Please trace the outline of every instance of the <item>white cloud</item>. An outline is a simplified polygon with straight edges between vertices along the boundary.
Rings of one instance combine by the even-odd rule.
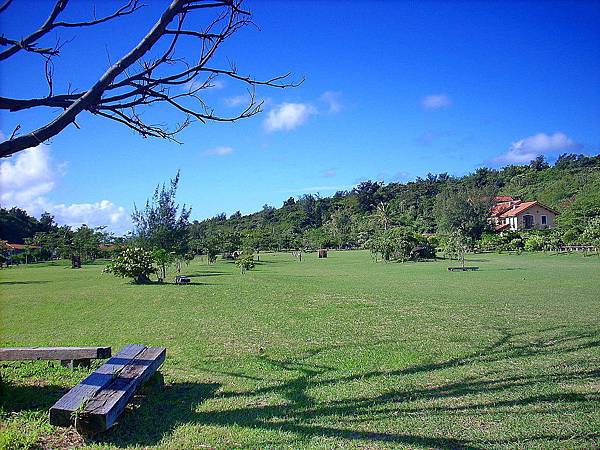
[[[493,162],[500,163],[527,163],[541,155],[546,155],[559,152],[577,151],[582,146],[562,132],[556,132],[552,134],[539,133],[512,143],[507,152],[493,159]]]
[[[333,169],[328,169],[323,172],[323,177],[328,178],[332,178],[336,176],[336,171]]]
[[[103,200],[93,203],[69,204],[71,205],[59,204],[47,205],[50,207],[49,211],[54,215],[57,223],[66,224],[72,227],[77,227],[83,224],[93,227],[106,225],[112,231],[123,233],[127,231],[131,228],[131,223],[129,219],[129,215],[123,207],[116,205],[108,200]]]
[[[202,155],[207,156],[224,156],[233,153],[234,149],[232,147],[226,146],[219,146],[214,148],[208,149],[202,152]]]
[[[49,146],[42,144],[34,148],[25,150],[10,158],[4,160],[0,165],[0,200],[3,205],[8,205],[27,204],[51,191],[55,185],[55,172],[51,167],[49,155]]]
[[[342,108],[342,104],[340,100],[341,96],[341,92],[327,91],[320,96],[320,100],[324,102],[327,105],[329,113],[336,113],[340,112]]]
[[[45,197],[52,192],[63,173],[64,165],[54,164],[51,159],[49,146],[42,144],[37,147],[20,152],[0,163],[0,202],[2,206],[9,208],[15,206],[24,209],[31,215],[38,216],[43,212],[47,211],[54,215],[57,223],[76,227],[84,223],[91,227],[107,225],[110,231],[118,233],[124,233],[132,227],[129,216],[124,208],[116,205],[108,200],[102,200],[98,202],[66,205],[53,203]]]
[[[317,110],[309,104],[301,103],[282,103],[270,111],[269,112],[264,122],[265,129],[270,132],[281,130],[291,130],[305,123],[311,115],[317,114]]]
[[[352,186],[346,185],[337,186],[329,185],[323,185],[319,186],[313,186],[301,188],[291,189],[287,189],[278,192],[285,193],[293,193],[302,194],[307,193],[305,194],[324,192],[333,192],[343,190],[347,190],[352,188]]]
[[[248,95],[241,94],[241,95],[225,98],[224,101],[227,106],[233,107],[238,106],[244,104],[250,104],[251,99],[252,98]]]
[[[422,108],[426,110],[436,110],[446,108],[451,106],[452,102],[449,96],[445,94],[434,94],[426,96],[422,99],[421,104]]]

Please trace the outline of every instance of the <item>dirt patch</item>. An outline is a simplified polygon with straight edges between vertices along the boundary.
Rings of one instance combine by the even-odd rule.
[[[54,433],[40,437],[39,442],[42,449],[46,450],[55,449],[60,450],[81,448],[85,443],[83,437],[72,427],[67,428],[57,428]]]

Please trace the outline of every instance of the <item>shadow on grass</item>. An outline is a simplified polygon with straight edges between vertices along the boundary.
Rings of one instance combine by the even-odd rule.
[[[451,423],[459,413],[484,421],[491,414],[521,415],[536,414],[534,408],[550,409],[553,413],[572,413],[574,408],[593,410],[600,400],[600,393],[559,392],[547,394],[536,393],[536,387],[544,383],[558,386],[579,379],[600,380],[600,369],[579,370],[563,366],[544,371],[508,375],[500,371],[488,371],[485,375],[466,376],[450,382],[446,371],[437,385],[428,380],[435,372],[447,369],[470,368],[477,364],[494,364],[493,369],[525,364],[528,358],[565,357],[577,351],[600,348],[599,333],[569,333],[560,328],[542,331],[536,336],[502,330],[496,341],[461,357],[388,371],[369,371],[352,375],[340,374],[336,368],[307,362],[313,357],[331,348],[323,347],[282,361],[263,355],[256,357],[277,371],[298,374],[288,382],[259,380],[263,387],[241,392],[220,392],[218,383],[174,383],[148,395],[134,412],[129,411],[123,415],[120,425],[96,438],[97,442],[121,446],[140,446],[155,445],[172,434],[181,425],[228,427],[290,433],[280,445],[297,442],[300,447],[313,438],[329,437],[356,442],[350,445],[425,447],[463,449],[487,448],[494,445],[550,441],[554,444],[572,438],[573,434],[546,433],[521,435],[510,439],[464,438],[458,429],[454,436],[425,431],[414,431],[406,425],[407,432],[386,432],[379,429],[365,429],[381,420],[388,421],[411,415],[434,424],[434,416],[445,415]],[[412,384],[377,395],[365,395],[363,391],[351,398],[334,399],[326,401],[314,398],[310,393],[330,386],[335,389],[342,384],[367,383],[380,377],[405,376],[422,373],[425,377],[419,384]],[[232,377],[253,378],[242,373],[225,373]],[[580,439],[594,439],[592,435],[580,434]],[[278,401],[273,405],[264,399],[269,397]],[[262,441],[248,445],[259,447],[263,445]],[[207,400],[212,402],[208,407],[203,405]]]
[[[47,410],[61,397],[69,390],[61,386],[51,385],[16,385],[10,382],[3,382],[0,387],[0,409],[8,413],[17,413],[22,411],[35,410]]]
[[[32,280],[28,281],[0,281],[0,286],[5,285],[7,286],[12,285],[24,285],[37,284],[41,284],[50,283],[50,281],[44,280]]]
[[[181,287],[188,286],[207,286],[218,285],[214,283],[210,283],[202,282],[192,281],[188,283],[182,283],[178,284],[173,281],[165,281],[160,283],[155,281],[154,282],[139,284],[131,283],[132,285],[141,287],[144,286],[156,288],[157,287],[183,286]]]
[[[193,272],[195,273],[185,274],[183,275],[191,278],[194,277],[212,277],[225,276],[229,276],[232,274],[228,272]]]
[[[260,260],[254,260],[255,264],[265,265],[274,264],[278,265],[282,264],[299,263],[301,262],[296,259],[296,258],[292,259],[283,259],[275,261],[267,260],[264,259]]]

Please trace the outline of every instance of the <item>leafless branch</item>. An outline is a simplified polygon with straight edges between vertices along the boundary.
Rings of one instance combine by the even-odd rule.
[[[0,7],[0,13],[4,12],[10,5],[11,4],[13,0],[6,0]]]
[[[71,28],[76,27],[83,27],[92,26],[103,23],[116,18],[130,14],[140,9],[143,5],[139,3],[139,0],[129,0],[129,2],[120,8],[112,14],[106,16],[101,18],[88,21],[74,22],[57,22],[54,24],[54,28],[59,27]]]
[[[126,126],[144,137],[153,137],[177,141],[176,134],[195,121],[204,122],[210,121],[231,122],[250,117],[262,111],[263,102],[256,102],[255,87],[260,86],[283,88],[296,86],[302,82],[290,82],[288,74],[261,80],[248,75],[240,75],[234,63],[226,70],[209,65],[221,44],[241,28],[251,23],[247,12],[242,10],[240,1],[172,0],[147,35],[125,55],[117,61],[85,92],[75,93],[69,88],[66,93],[55,93],[56,87],[53,82],[53,64],[48,53],[45,74],[49,95],[43,98],[21,99],[0,97],[0,110],[16,111],[38,107],[59,108],[63,110],[57,117],[41,127],[24,135],[12,136],[0,144],[0,157],[5,157],[45,141],[75,122],[77,115],[84,111]],[[222,116],[204,102],[201,96],[202,92],[213,87],[215,77],[228,77],[249,86],[249,102],[243,110],[232,116]],[[85,22],[57,22],[57,17],[65,8],[69,0],[57,0],[52,12],[40,29],[3,52],[15,53],[27,45],[35,52],[42,48],[37,46],[37,40],[52,28],[65,27],[92,26],[133,12],[141,7],[137,0],[130,0],[111,15]],[[157,103],[165,104],[182,114],[185,119],[172,129],[164,124],[146,123],[138,109],[148,108]],[[175,57],[178,40],[183,36],[199,40],[199,54],[193,63],[182,57]],[[184,24],[188,15],[212,11],[216,12],[204,28],[196,30],[185,29]],[[162,39],[169,39],[165,49],[157,57],[145,59],[150,51]]]
[[[15,128],[11,134],[10,139],[13,139],[16,135],[20,129],[21,127],[21,126],[19,123]]]
[[[32,33],[20,40],[4,38],[4,45],[10,44],[11,46],[0,53],[0,61],[4,60],[12,56],[21,50],[48,55],[56,55],[58,51],[47,48],[42,48],[37,46],[37,41],[51,31],[57,28],[65,28],[93,26],[123,16],[131,14],[136,11],[141,7],[139,0],[131,0],[112,14],[106,16],[101,18],[89,21],[73,22],[57,22],[57,17],[64,11],[70,0],[57,0],[50,14],[42,26]],[[6,3],[3,8],[7,7]]]

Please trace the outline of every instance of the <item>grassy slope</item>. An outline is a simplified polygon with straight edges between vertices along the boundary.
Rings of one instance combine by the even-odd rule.
[[[576,255],[475,255],[470,261],[483,269],[472,273],[447,273],[447,263],[373,264],[366,252],[332,252],[326,261],[311,254],[300,264],[287,254],[261,255],[263,263],[243,277],[230,262],[209,266],[196,261],[186,270],[196,283],[190,286],[136,286],[102,273],[100,264],[76,270],[56,266],[17,268],[0,272],[0,345],[112,345],[116,350],[128,342],[167,346],[169,355],[162,370],[167,384],[144,398],[134,412],[125,413],[120,425],[97,439],[96,446],[157,446],[162,448],[227,447],[344,447],[557,448],[588,448],[600,445],[600,260]],[[45,410],[67,388],[86,375],[82,369],[74,372],[42,362],[2,364],[4,410],[6,423],[28,427],[44,435],[53,431],[45,422]]]

